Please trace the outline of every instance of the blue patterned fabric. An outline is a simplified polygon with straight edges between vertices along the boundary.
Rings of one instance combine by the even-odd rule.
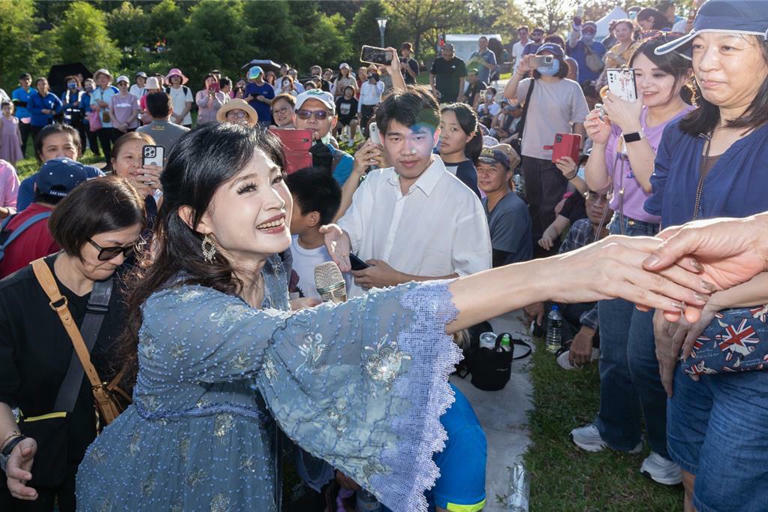
[[[274,421],[300,447],[332,464],[375,494],[380,501],[395,511],[426,511],[424,490],[434,484],[439,472],[431,457],[444,446],[446,436],[439,419],[455,398],[446,380],[461,354],[443,328],[457,315],[446,282],[404,285],[371,293],[339,305],[326,304],[296,313],[288,312],[287,291],[279,263],[264,270],[267,292],[264,308],[256,311],[239,298],[200,286],[179,286],[155,292],[143,306],[144,322],[140,331],[139,372],[132,406],[101,434],[88,450],[77,475],[77,497],[79,510],[186,511],[276,511]]]

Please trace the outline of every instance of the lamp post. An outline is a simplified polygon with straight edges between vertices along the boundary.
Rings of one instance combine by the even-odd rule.
[[[384,48],[385,46],[385,37],[384,39],[385,31],[388,20],[387,18],[377,18],[376,20],[378,24],[380,35],[380,39],[381,47]]]

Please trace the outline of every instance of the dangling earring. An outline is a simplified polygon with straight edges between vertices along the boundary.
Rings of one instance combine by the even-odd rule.
[[[216,247],[214,243],[213,238],[209,234],[205,234],[202,241],[201,245],[203,257],[207,263],[213,263],[216,253]]]

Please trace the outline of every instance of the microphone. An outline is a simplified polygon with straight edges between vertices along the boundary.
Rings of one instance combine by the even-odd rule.
[[[328,261],[316,266],[314,270],[315,283],[317,291],[320,295],[323,302],[331,301],[335,303],[345,302],[347,298],[346,284],[338,265],[332,261]]]

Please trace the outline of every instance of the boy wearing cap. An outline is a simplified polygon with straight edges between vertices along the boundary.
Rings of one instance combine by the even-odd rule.
[[[591,21],[587,21],[580,25],[574,24],[567,45],[567,54],[575,59],[578,64],[578,83],[583,84],[586,82],[593,82],[598,79],[603,68],[602,60],[606,52],[606,50],[603,44],[593,40],[596,34],[597,26],[595,22]]]
[[[169,72],[166,78],[170,86],[164,90],[171,98],[173,110],[172,121],[177,124],[190,128],[192,125],[191,110],[193,103],[193,96],[190,89],[185,85],[189,79],[177,68],[172,68]]]
[[[273,87],[264,80],[264,72],[260,66],[253,66],[248,71],[247,77],[248,81],[244,93],[244,98],[257,113],[259,120],[259,124],[266,127],[272,123],[271,108],[271,100],[276,96]]]
[[[60,249],[48,230],[48,218],[51,212],[60,201],[64,197],[79,184],[88,180],[88,172],[86,166],[68,158],[55,158],[44,163],[37,174],[34,202],[22,212],[10,219],[3,229],[3,239],[35,216],[41,217],[27,228],[5,248],[4,256],[0,261],[0,278],[6,277],[36,259],[54,253]]]
[[[478,186],[486,195],[482,202],[488,221],[493,253],[493,267],[524,261],[531,259],[533,250],[532,246],[531,221],[527,206],[523,200],[510,189],[509,182],[512,177],[512,173],[519,163],[520,158],[509,145],[502,144],[494,146],[487,146],[483,148],[477,164]]]

